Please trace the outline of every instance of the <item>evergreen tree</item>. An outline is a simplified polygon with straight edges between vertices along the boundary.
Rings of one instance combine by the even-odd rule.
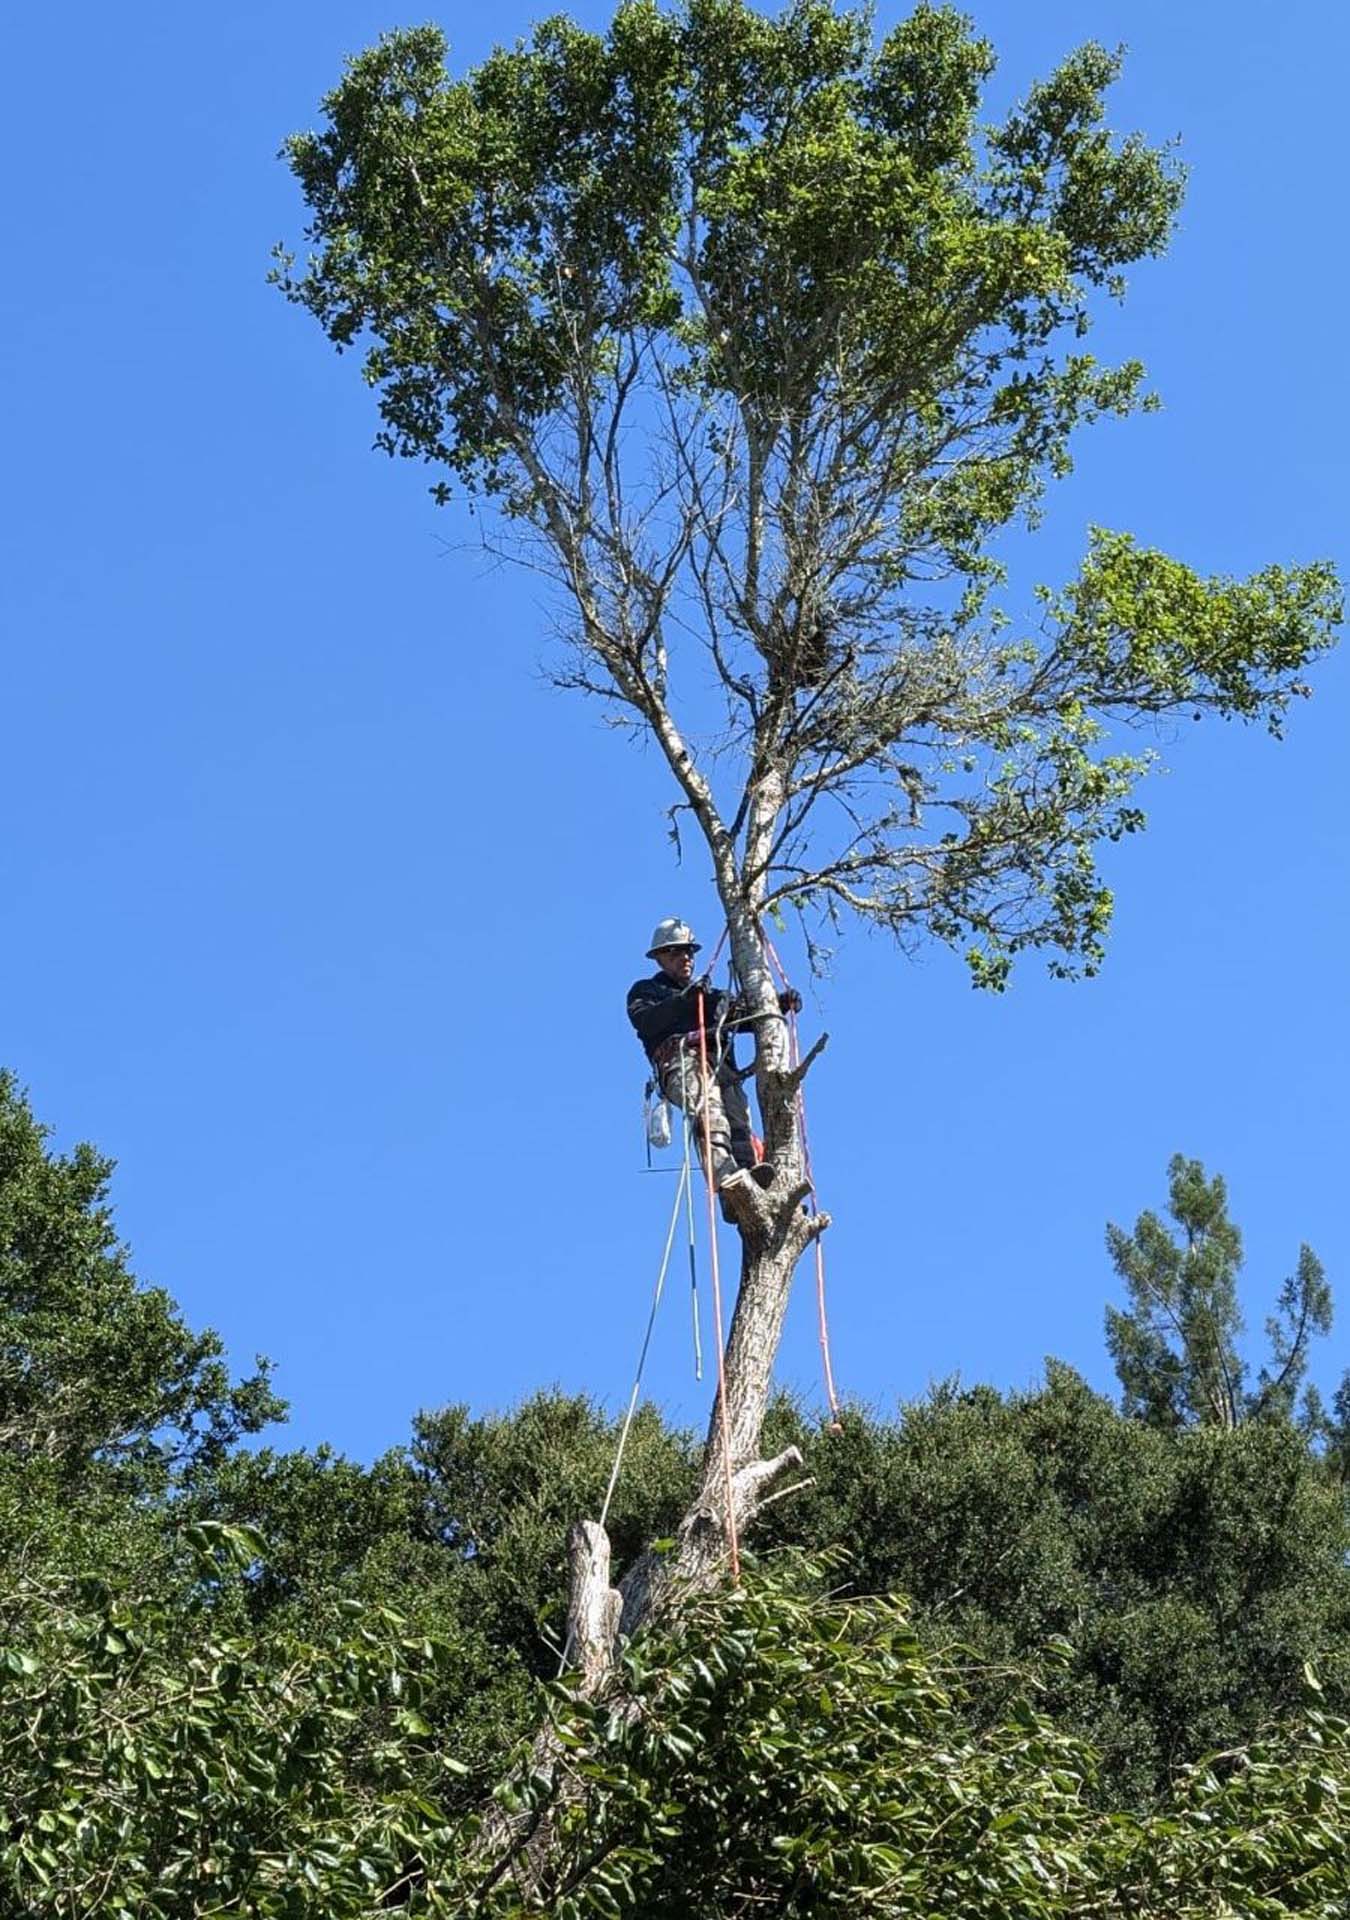
[[[167,1291],[137,1284],[105,1203],[113,1164],[83,1143],[66,1156],[56,1153],[11,1074],[0,1069],[0,1462],[45,1461],[65,1488],[111,1474],[143,1491],[157,1491],[207,1470],[244,1435],[256,1433],[286,1411],[272,1389],[267,1361],[243,1381],[232,1381],[217,1334],[189,1331]]]
[[[1295,1273],[1282,1285],[1276,1311],[1265,1323],[1271,1351],[1253,1389],[1247,1390],[1248,1368],[1238,1349],[1244,1324],[1236,1288],[1243,1261],[1241,1235],[1228,1215],[1226,1185],[1221,1175],[1209,1180],[1201,1163],[1176,1154],[1169,1164],[1169,1211],[1176,1233],[1149,1210],[1140,1215],[1132,1234],[1108,1225],[1107,1244],[1116,1270],[1127,1288],[1128,1308],[1106,1308],[1106,1338],[1122,1387],[1124,1412],[1165,1429],[1207,1424],[1231,1430],[1247,1418],[1291,1414],[1306,1373],[1312,1340],[1330,1329],[1333,1298],[1323,1270],[1310,1248],[1302,1246]]]

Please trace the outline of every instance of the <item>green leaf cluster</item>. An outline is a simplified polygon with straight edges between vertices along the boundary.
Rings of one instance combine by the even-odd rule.
[[[519,442],[561,408],[578,363],[597,388],[614,376],[618,341],[640,334],[673,377],[711,402],[722,394],[766,420],[805,415],[846,386],[859,416],[905,416],[916,472],[972,406],[1007,430],[996,456],[915,490],[909,531],[963,560],[1035,494],[1042,465],[1067,463],[1067,435],[1076,421],[1134,405],[1139,369],[1102,370],[1081,354],[1059,367],[1044,355],[1060,330],[1085,331],[1087,292],[1165,244],[1182,190],[1176,165],[1138,139],[1115,142],[1103,126],[1103,97],[1120,59],[1093,45],[1072,56],[982,147],[975,114],[993,52],[952,8],[923,5],[874,47],[869,16],[815,0],[796,0],[774,19],[737,0],[692,0],[677,12],[626,0],[603,35],[556,16],[458,80],[447,74],[445,39],[432,27],[389,35],[356,59],[324,104],[327,128],[288,141],[287,153],[309,208],[315,252],[297,276],[284,256],[278,279],[342,347],[366,341],[365,377],[379,393],[388,450],[446,464],[470,487],[522,487]]]
[[[13,1075],[0,1068],[0,1446],[7,1457],[31,1462],[69,1488],[97,1481],[156,1494],[210,1469],[245,1435],[256,1433],[285,1412],[271,1388],[266,1360],[244,1381],[232,1382],[217,1335],[191,1333],[165,1291],[136,1285],[105,1201],[113,1164],[85,1144],[64,1155],[50,1152],[48,1131],[37,1122]]]
[[[12,1570],[0,1589],[5,1644],[0,1653],[0,1904],[5,1912],[150,1920],[243,1912],[280,1917],[365,1915],[387,1898],[397,1902],[446,1819],[426,1796],[427,1785],[460,1769],[453,1753],[427,1754],[428,1725],[419,1710],[426,1673],[453,1657],[452,1648],[409,1633],[398,1615],[363,1606],[329,1629],[260,1639],[239,1625],[238,1587],[266,1550],[251,1529],[205,1522],[165,1535],[161,1545],[177,1566],[150,1565],[123,1579]]]
[[[1137,1809],[1166,1795],[1179,1772],[1209,1749],[1244,1745],[1268,1722],[1296,1713],[1304,1694],[1304,1664],[1316,1664],[1335,1710],[1350,1711],[1350,1520],[1341,1478],[1287,1419],[1166,1432],[1125,1416],[1061,1363],[1050,1362],[1044,1385],[1018,1394],[949,1384],[887,1419],[847,1413],[840,1436],[825,1433],[785,1401],[778,1406],[765,1444],[801,1444],[815,1485],[764,1518],[763,1544],[849,1542],[852,1590],[908,1593],[928,1641],[975,1648],[985,1665],[977,1689],[992,1712],[1007,1692],[998,1674],[1037,1665],[1046,1645],[1064,1650],[1043,1678],[1046,1709],[1096,1749],[1102,1802]]]
[[[476,1911],[504,1916],[644,1916],[649,1920],[762,1912],[782,1916],[867,1915],[906,1920],[956,1913],[996,1920],[1082,1920],[1108,1912],[1155,1920],[1301,1914],[1335,1920],[1350,1889],[1350,1831],[1342,1813],[1350,1787],[1350,1725],[1323,1707],[1310,1674],[1311,1703],[1294,1729],[1242,1749],[1209,1755],[1183,1776],[1166,1806],[1142,1816],[1101,1811],[1095,1803],[1093,1754],[1048,1716],[1033,1682],[985,1718],[970,1688],[980,1669],[965,1656],[936,1656],[895,1600],[822,1601],[831,1563],[790,1557],[752,1570],[741,1591],[689,1600],[676,1618],[628,1652],[619,1706],[557,1695],[553,1724],[565,1758],[559,1775],[533,1781],[524,1796],[537,1807],[557,1801],[559,1842],[540,1877],[509,1856],[480,1888]]]

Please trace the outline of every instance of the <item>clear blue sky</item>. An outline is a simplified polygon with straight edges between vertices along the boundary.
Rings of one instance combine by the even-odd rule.
[[[414,1410],[452,1400],[499,1407],[550,1381],[620,1404],[626,1395],[671,1188],[641,1172],[640,1058],[621,1011],[652,921],[676,910],[717,931],[703,875],[671,866],[659,769],[543,681],[549,626],[533,583],[461,550],[465,523],[431,506],[424,472],[371,455],[372,400],[307,319],[264,285],[271,243],[300,236],[298,197],[274,153],[287,131],[311,124],[343,57],[409,17],[376,0],[202,9],[28,8],[10,24],[4,334],[7,404],[0,834],[0,1050],[64,1145],[86,1136],[119,1159],[113,1199],[138,1272],[222,1332],[239,1363],[269,1352],[294,1409],[290,1436],[368,1456],[405,1438]],[[1001,1000],[973,994],[958,960],[936,951],[916,966],[859,935],[807,1011],[834,1036],[810,1087],[842,1388],[884,1406],[944,1375],[1025,1385],[1053,1352],[1105,1387],[1103,1225],[1163,1201],[1167,1156],[1178,1148],[1225,1172],[1248,1245],[1247,1298],[1254,1329],[1306,1238],[1341,1293],[1341,1323],[1317,1367],[1325,1382],[1350,1360],[1350,1235],[1346,1197],[1347,657],[1333,658],[1279,747],[1251,730],[1186,726],[1146,795],[1151,828],[1110,860],[1120,906],[1110,964],[1097,982],[1066,988],[1028,963]],[[1100,346],[1146,360],[1166,411],[1089,435],[1020,579],[1060,581],[1076,568],[1088,521],[1127,528],[1209,570],[1346,553],[1344,93],[1350,17],[1325,5],[993,0],[976,17],[1001,50],[1000,106],[1087,35],[1131,48],[1114,124],[1182,139],[1192,185],[1173,255],[1143,270]],[[703,1420],[679,1289],[658,1334],[649,1385],[675,1417]],[[531,9],[442,13],[461,61],[527,29]],[[816,1390],[811,1290],[804,1274],[782,1354],[783,1378]]]

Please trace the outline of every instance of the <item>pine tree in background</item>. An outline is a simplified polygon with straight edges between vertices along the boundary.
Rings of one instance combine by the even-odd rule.
[[[1106,1308],[1106,1339],[1122,1386],[1124,1412],[1167,1430],[1199,1425],[1232,1429],[1248,1418],[1293,1414],[1314,1337],[1328,1333],[1332,1320],[1332,1291],[1311,1248],[1302,1246],[1295,1273],[1281,1287],[1276,1313],[1265,1322],[1270,1352],[1253,1389],[1245,1387],[1249,1370],[1238,1349],[1244,1325],[1236,1286],[1243,1262],[1241,1235],[1227,1214],[1227,1188],[1221,1175],[1208,1180],[1202,1162],[1175,1155],[1169,1164],[1169,1213],[1178,1231],[1174,1233],[1152,1210],[1141,1213],[1131,1234],[1109,1225],[1106,1239],[1115,1268],[1127,1288],[1128,1308]],[[1305,1397],[1305,1418],[1310,1427],[1325,1422],[1316,1395]]]
[[[286,1413],[270,1384],[270,1365],[261,1358],[253,1375],[233,1382],[217,1334],[189,1330],[166,1291],[137,1285],[105,1201],[113,1164],[85,1143],[57,1155],[12,1075],[0,1069],[0,1456],[41,1461],[68,1484],[115,1472],[124,1483],[157,1492],[218,1462],[244,1434],[256,1433]]]

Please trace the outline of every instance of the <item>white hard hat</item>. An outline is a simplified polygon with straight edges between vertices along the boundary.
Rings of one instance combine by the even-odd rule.
[[[688,924],[677,918],[667,918],[658,923],[653,932],[647,957],[655,958],[659,950],[676,947],[686,947],[696,952],[700,946]]]

